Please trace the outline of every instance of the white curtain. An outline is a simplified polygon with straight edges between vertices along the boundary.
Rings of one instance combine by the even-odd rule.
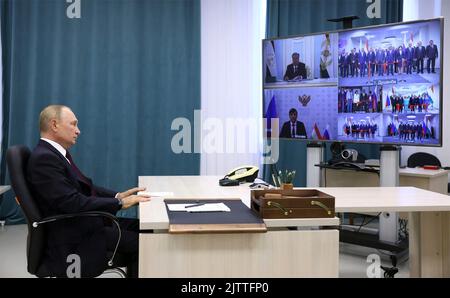
[[[404,0],[403,13],[403,20],[408,21],[433,18],[442,16],[445,18],[444,25],[444,53],[439,53],[439,57],[450,57],[450,40],[448,32],[450,32],[450,1],[446,0]],[[439,158],[443,166],[450,166],[450,122],[449,118],[450,114],[450,85],[446,83],[450,75],[450,64],[448,59],[444,59],[443,74],[443,81],[441,87],[443,90],[443,126],[442,130],[443,140],[443,147],[438,148],[432,147],[419,147],[403,146],[402,151],[402,164],[406,165],[407,159],[410,155],[416,152],[427,152],[436,156]]]
[[[201,134],[201,175],[224,175],[233,168],[242,165],[253,165],[261,167],[260,163],[262,144],[262,40],[265,34],[265,1],[257,0],[201,0],[201,115],[202,121]]]

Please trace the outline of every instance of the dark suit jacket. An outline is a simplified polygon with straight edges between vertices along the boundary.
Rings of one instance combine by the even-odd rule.
[[[62,154],[46,141],[41,140],[31,154],[27,167],[27,180],[43,217],[55,215],[81,212],[86,211],[101,211],[108,212],[114,215],[120,208],[118,201],[115,197],[116,192],[93,185],[97,194],[96,198],[90,195],[90,186],[77,178],[77,174],[73,171],[69,163]],[[81,277],[99,276],[107,266],[107,256],[105,228],[105,221],[101,218],[79,217],[46,224],[47,240],[45,254],[43,261],[50,271],[57,276],[66,277],[66,269],[74,261],[67,262],[67,255],[76,254],[80,256],[81,266]]]
[[[426,48],[426,57],[430,59],[434,59],[438,57],[438,50],[437,45],[433,44],[433,46],[432,48],[429,44]]]
[[[287,76],[289,80],[291,80],[298,76],[302,76],[302,79],[306,79],[307,77],[306,67],[305,64],[300,62],[298,66],[297,65],[297,70],[298,71],[294,72],[294,68],[293,64],[289,64],[287,67],[284,77],[286,77]]]
[[[293,138],[293,136],[291,134],[291,121],[288,121],[283,124],[280,134],[280,138]],[[297,120],[296,127],[296,135],[299,136],[304,136],[306,139],[307,137],[306,130],[304,125],[302,122],[298,121]]]

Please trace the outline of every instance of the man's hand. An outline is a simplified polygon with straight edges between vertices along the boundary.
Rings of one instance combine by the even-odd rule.
[[[132,206],[141,202],[151,201],[150,200],[150,196],[148,195],[130,195],[124,198],[120,198],[122,201],[122,209],[126,209]],[[132,188],[130,191],[133,190]],[[133,188],[136,189],[138,188]]]
[[[145,191],[147,189],[144,187],[135,187],[133,188],[128,190],[120,193],[118,193],[117,198],[122,199],[123,199],[132,195],[136,193],[141,191]]]

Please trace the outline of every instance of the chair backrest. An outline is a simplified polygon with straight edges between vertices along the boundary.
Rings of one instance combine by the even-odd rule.
[[[410,156],[409,157],[407,161],[407,167],[413,168],[419,166],[430,165],[437,166],[441,167],[441,163],[437,157],[431,154],[423,152],[418,152],[416,153],[415,153]]]
[[[42,258],[45,246],[45,231],[43,226],[41,225],[35,228],[32,225],[33,222],[40,221],[42,218],[41,214],[33,197],[29,188],[26,178],[26,171],[27,165],[30,155],[30,150],[25,146],[17,145],[9,148],[6,153],[6,158],[12,187],[22,210],[28,223],[27,254],[28,272],[41,277],[43,268],[40,268]]]

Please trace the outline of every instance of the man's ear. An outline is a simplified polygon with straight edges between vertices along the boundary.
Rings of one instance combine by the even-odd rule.
[[[52,119],[51,121],[50,119],[50,129],[55,132],[56,132],[56,131],[58,127],[58,123],[56,119]]]

